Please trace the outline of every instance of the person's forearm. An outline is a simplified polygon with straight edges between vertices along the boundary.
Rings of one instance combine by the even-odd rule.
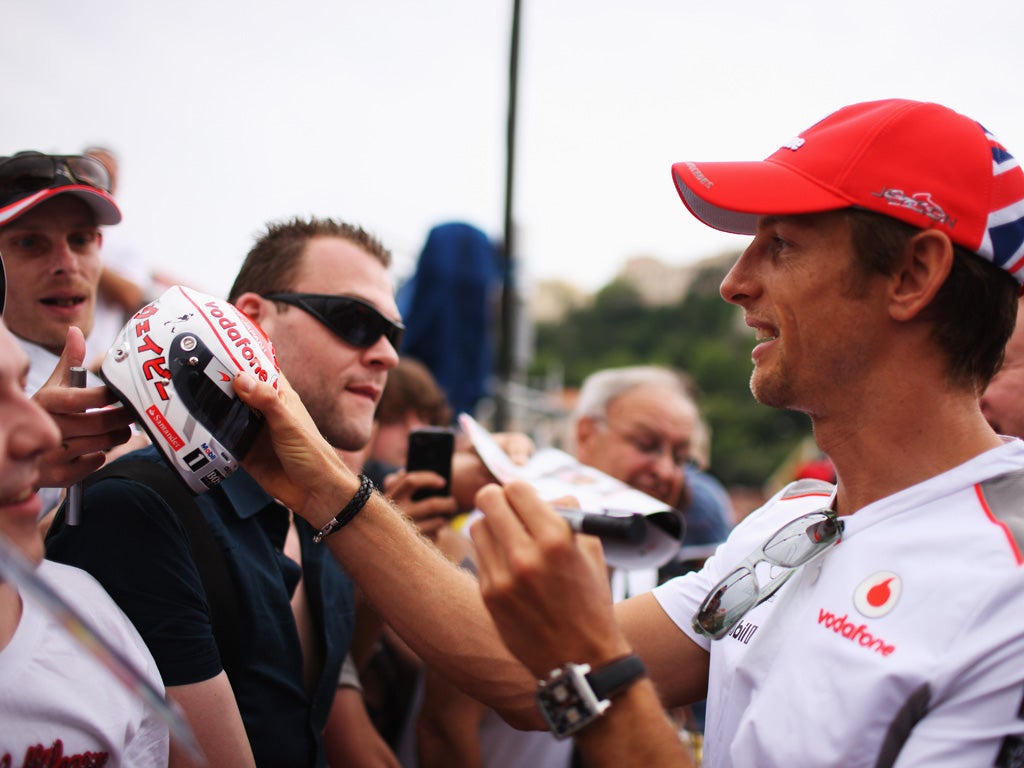
[[[690,753],[681,740],[662,706],[652,683],[647,678],[634,685],[613,700],[611,707],[597,720],[576,735],[576,743],[585,764],[590,768],[617,768],[624,765],[640,765],[652,768],[685,768],[694,766]]]
[[[486,709],[483,705],[454,688],[445,678],[429,668],[425,671],[423,700],[416,726],[418,759],[420,768],[444,768],[455,765],[465,768],[479,768],[483,765],[480,744],[480,725]]]
[[[352,766],[356,768],[398,768],[400,764],[396,756],[375,728],[367,712],[361,690],[341,685],[336,691],[334,703],[330,710],[328,720],[323,733],[323,742],[329,766]]]
[[[103,268],[98,287],[101,295],[107,300],[117,305],[126,313],[133,313],[140,308],[145,301],[145,293],[142,287],[128,278],[109,268]]]
[[[349,651],[358,670],[362,671],[373,655],[382,637],[386,625],[374,608],[369,604],[361,592],[356,592],[355,623]]]
[[[504,646],[482,601],[477,583],[469,573],[453,565],[380,495],[375,493],[365,507],[348,525],[324,540],[380,615],[425,662],[441,672],[466,693],[492,707],[518,727],[541,727],[542,722],[532,697],[537,683]],[[319,529],[338,511],[325,508],[308,504],[302,515]],[[337,498],[346,499],[355,493],[354,483],[341,479]]]

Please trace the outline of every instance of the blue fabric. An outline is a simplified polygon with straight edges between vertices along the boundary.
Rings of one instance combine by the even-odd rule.
[[[299,576],[299,566],[282,552],[288,525],[288,510],[274,502],[246,472],[239,470],[217,489],[196,498],[216,541],[221,544],[240,604],[244,655],[231,682],[258,766],[326,766],[321,736],[333,699],[341,665],[350,644],[353,622],[353,586],[326,547],[312,544],[312,528],[296,516],[301,545],[305,591],[325,662],[311,699],[305,692],[301,651],[290,600]],[[81,526],[65,526],[47,541],[48,558],[83,568],[95,576],[134,623],[153,654],[166,686],[175,686],[207,680],[223,669],[209,618],[205,593],[181,523],[161,497],[142,484],[119,478],[108,478],[85,488]],[[156,449],[149,447],[128,456],[161,461]]]
[[[690,502],[682,511],[687,523],[685,544],[690,545],[712,544],[722,542],[727,538],[731,525],[731,505],[726,490],[716,478],[693,466],[687,466],[685,481],[690,493]]]
[[[454,222],[436,226],[430,232],[420,255],[414,275],[398,292],[397,302],[407,328],[401,352],[424,363],[445,393],[455,415],[461,412],[473,413],[478,401],[490,393],[490,380],[494,366],[494,337],[501,275],[497,250],[485,234],[469,224]]]
[[[716,478],[692,465],[687,465],[685,481],[690,501],[681,509],[686,526],[681,544],[683,549],[693,546],[718,544],[726,539],[731,528],[732,510],[727,491]],[[670,579],[701,567],[703,561],[683,560],[678,552],[675,557],[659,569],[658,584]]]

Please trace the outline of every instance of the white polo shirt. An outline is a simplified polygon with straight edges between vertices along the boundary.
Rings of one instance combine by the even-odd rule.
[[[843,540],[823,557],[801,569],[774,597],[749,612],[728,636],[713,642],[692,630],[691,619],[710,588],[786,522],[827,505],[831,486],[817,482],[792,484],[741,523],[700,572],[680,577],[654,590],[655,597],[680,629],[711,654],[705,751],[707,766],[764,766],[962,766],[1021,765],[1010,755],[1024,746],[1024,443],[1010,440],[964,464],[845,516]],[[757,567],[761,579],[772,565]]]
[[[48,350],[34,343],[16,336],[17,341],[29,358],[30,367],[25,390],[27,395],[31,397],[46,383],[56,367],[60,358]],[[43,517],[62,502],[64,489],[60,488],[39,488],[39,495],[42,501],[42,510],[39,517]],[[103,385],[103,381],[90,371],[87,375],[87,386]]]

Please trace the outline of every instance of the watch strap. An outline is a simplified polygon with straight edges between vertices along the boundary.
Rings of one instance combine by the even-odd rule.
[[[586,679],[597,699],[601,701],[610,699],[620,693],[636,681],[646,675],[646,667],[638,655],[631,654],[615,660],[585,675]]]
[[[537,694],[538,705],[552,733],[559,739],[569,738],[598,718],[611,706],[610,698],[620,693],[633,683],[646,674],[645,666],[637,655],[632,654],[615,660],[593,672],[588,664],[568,663],[552,671],[549,679],[541,682]]]

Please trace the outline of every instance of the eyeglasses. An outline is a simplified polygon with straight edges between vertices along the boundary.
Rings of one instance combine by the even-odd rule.
[[[263,294],[266,299],[299,307],[314,317],[345,342],[354,346],[365,349],[373,346],[382,335],[389,341],[395,350],[399,350],[406,326],[386,317],[371,305],[354,297],[338,295],[309,293],[275,292]]]
[[[605,428],[627,443],[636,451],[651,460],[658,461],[666,453],[674,467],[685,468],[690,460],[689,446],[674,444],[664,441],[652,435],[644,436],[631,434],[614,427],[603,418],[598,420],[604,424]]]
[[[769,598],[795,573],[797,568],[821,556],[832,546],[841,541],[844,525],[831,509],[824,509],[800,517],[783,526],[736,568],[711,589],[693,618],[692,625],[696,631],[712,639],[719,639],[727,634],[746,613]],[[763,561],[787,569],[776,576],[770,576],[770,581],[762,587],[758,582],[754,567]]]
[[[0,196],[7,198],[20,194],[30,193],[58,186],[77,183],[94,187],[110,192],[110,176],[105,166],[94,158],[86,156],[72,156],[50,155],[39,153],[21,153],[14,156],[0,160]]]

